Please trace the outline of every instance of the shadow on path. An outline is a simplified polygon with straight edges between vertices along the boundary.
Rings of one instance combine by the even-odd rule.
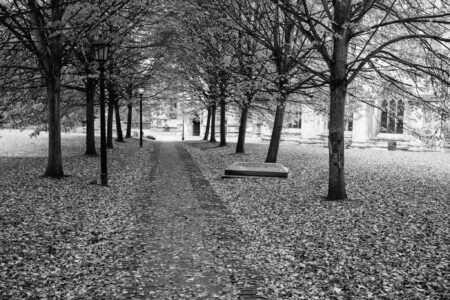
[[[237,224],[236,220],[232,217],[231,213],[218,196],[203,175],[201,171],[188,152],[181,144],[177,144],[177,150],[185,165],[186,170],[189,174],[190,182],[195,192],[197,200],[199,203],[204,220],[208,223],[208,231],[204,239],[213,239],[216,244],[217,252],[216,250],[215,255],[220,258],[231,271],[230,280],[237,290],[239,299],[266,299],[257,295],[257,290],[258,284],[262,284],[263,278],[255,271],[244,264],[241,258],[243,255],[239,250],[244,242],[241,230]]]

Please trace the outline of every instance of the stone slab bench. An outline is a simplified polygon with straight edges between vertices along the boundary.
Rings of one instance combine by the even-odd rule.
[[[288,168],[278,163],[255,163],[241,162],[237,162],[232,164],[232,165],[225,169],[225,172],[222,178],[250,177],[275,177],[288,178]]]

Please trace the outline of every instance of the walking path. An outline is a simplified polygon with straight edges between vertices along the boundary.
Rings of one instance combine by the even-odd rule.
[[[141,274],[150,274],[141,294],[147,299],[265,299],[256,295],[256,285],[261,283],[261,277],[243,264],[239,249],[243,242],[238,226],[228,210],[223,204],[181,143],[169,142],[155,142],[153,155],[158,158],[157,168],[151,172],[148,188],[142,195],[146,198],[145,207],[136,207],[138,215],[148,227],[143,237],[147,240],[145,252],[145,261],[139,262]]]

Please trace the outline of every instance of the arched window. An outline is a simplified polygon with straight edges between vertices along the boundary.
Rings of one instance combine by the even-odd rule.
[[[381,132],[388,133],[393,133],[402,134],[403,130],[404,104],[402,100],[389,100],[391,101],[383,100],[381,107],[382,112],[381,119]]]

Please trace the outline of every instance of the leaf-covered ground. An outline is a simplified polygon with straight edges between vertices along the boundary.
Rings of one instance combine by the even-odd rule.
[[[99,177],[99,157],[84,157],[84,136],[75,134],[63,136],[64,169],[69,177],[59,180],[41,177],[46,165],[45,151],[46,136],[30,139],[22,134],[9,134],[2,131],[0,142],[0,299],[44,299],[48,298],[81,299],[130,299],[141,294],[144,284],[138,268],[141,257],[136,249],[139,249],[140,223],[135,209],[136,202],[132,199],[139,199],[139,189],[147,182],[143,181],[154,165],[152,158],[153,149],[149,146],[140,150],[137,141],[129,140],[127,144],[116,144],[114,149],[108,151],[109,159],[110,187],[106,188],[88,183]],[[16,142],[10,143],[12,136]],[[18,145],[23,148],[13,150]]]
[[[114,150],[108,150],[109,188],[89,183],[99,177],[99,157],[84,157],[84,136],[75,134],[63,134],[64,169],[69,177],[58,180],[40,177],[45,169],[47,137],[45,133],[35,139],[29,139],[26,132],[0,131],[0,237],[0,299],[213,299],[238,300],[237,279],[241,279],[239,259],[229,254],[236,248],[234,244],[219,241],[226,233],[222,233],[229,211],[218,211],[216,204],[221,201],[204,179],[200,171],[192,172],[193,161],[179,143],[145,141],[143,149],[138,146],[139,142],[131,138],[126,144],[116,142]],[[208,192],[215,197],[204,197]]]
[[[342,202],[324,201],[327,185],[327,149],[287,145],[281,145],[279,161],[290,168],[289,179],[255,178],[221,180],[223,169],[235,161],[262,162],[267,150],[266,144],[248,145],[246,155],[233,155],[234,145],[220,149],[207,142],[188,142],[184,144],[214,189],[215,193],[183,151],[164,146],[159,156],[158,143],[146,141],[142,150],[135,139],[127,140],[126,144],[116,143],[114,150],[108,150],[110,187],[88,184],[99,175],[99,157],[84,157],[84,135],[65,134],[63,138],[64,168],[69,177],[59,180],[39,177],[45,169],[47,152],[46,133],[32,140],[23,133],[1,131],[0,144],[0,299],[237,299],[239,284],[247,285],[248,272],[243,266],[251,266],[263,278],[251,282],[259,284],[259,292],[270,300],[283,299],[450,299],[450,231],[449,227],[450,175],[450,153],[413,153],[359,150],[351,149],[346,152],[346,167],[349,199]]]
[[[348,200],[340,202],[331,202],[324,199],[327,192],[327,149],[294,145],[281,145],[278,161],[289,168],[289,179],[263,178],[221,179],[224,169],[235,161],[263,162],[268,147],[264,144],[248,145],[246,155],[233,155],[234,145],[221,148],[206,142],[189,142],[188,149],[214,187],[216,192],[232,211],[242,227],[248,243],[243,253],[246,263],[255,267],[265,278],[265,284],[259,289],[271,299],[450,299],[450,153],[416,153],[351,149],[346,151],[346,164]]]

